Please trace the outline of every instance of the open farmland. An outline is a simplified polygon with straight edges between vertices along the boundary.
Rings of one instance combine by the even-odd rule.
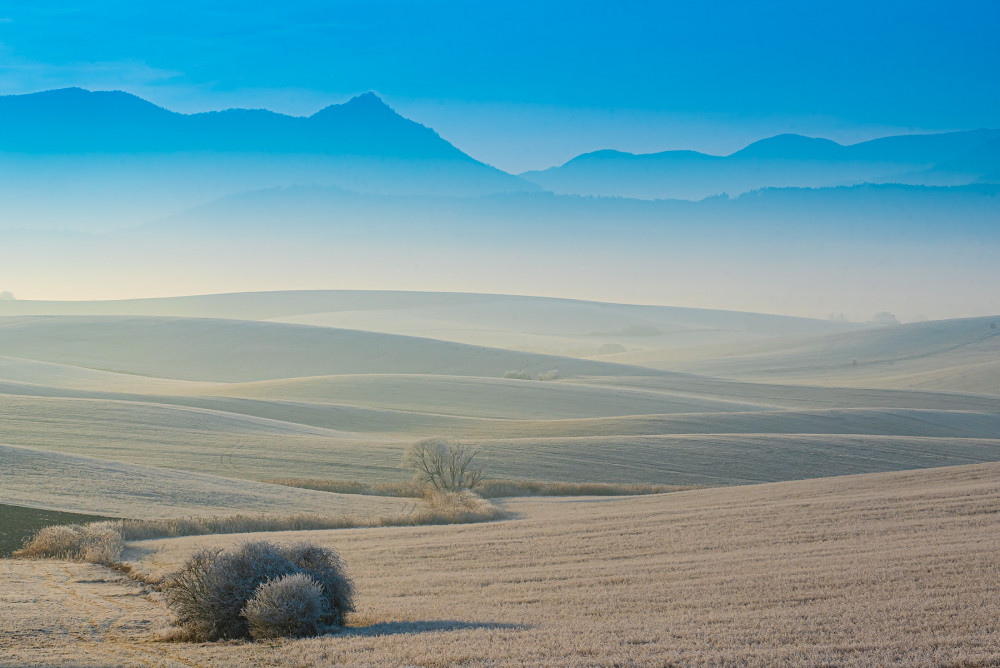
[[[552,483],[613,483],[708,487],[643,497],[505,499],[506,519],[482,524],[196,536],[130,543],[123,558],[154,579],[176,567],[199,545],[231,546],[247,538],[314,542],[339,548],[358,584],[358,610],[343,633],[308,640],[200,645],[170,641],[169,616],[161,595],[101,566],[59,561],[1,561],[0,613],[6,621],[1,665],[426,665],[874,665],[992,665],[1000,655],[996,639],[1000,463],[1000,395],[991,391],[990,337],[971,343],[969,322],[927,323],[930,334],[903,328],[874,329],[795,321],[798,337],[780,337],[790,324],[751,314],[685,313],[723,350],[758,352],[709,359],[709,349],[651,334],[619,338],[626,351],[593,356],[582,344],[603,326],[593,315],[611,311],[618,331],[643,332],[651,313],[568,302],[547,311],[534,300],[421,306],[421,297],[364,316],[376,332],[327,327],[333,294],[294,296],[254,300],[242,295],[85,306],[87,313],[58,314],[58,305],[18,304],[23,313],[0,318],[0,501],[39,526],[83,515],[140,519],[265,514],[279,527],[288,516],[367,519],[416,517],[425,502],[418,499],[316,491],[311,482],[401,483],[411,478],[401,459],[406,446],[438,435],[472,445],[491,478]],[[836,384],[823,364],[846,353],[837,348],[940,368],[948,386],[882,382]],[[444,315],[469,317],[498,303],[503,307],[484,338],[448,329]],[[524,351],[525,330],[562,338],[564,356]],[[975,377],[952,374],[958,354],[980,368]],[[418,320],[434,316],[437,330],[420,330]]]
[[[934,336],[907,329],[858,330],[842,324],[762,315],[495,296],[399,293],[305,292],[86,303],[6,302],[0,309],[0,359],[0,443],[25,466],[40,471],[51,465],[66,469],[66,481],[36,475],[29,485],[19,468],[5,467],[1,503],[73,512],[117,515],[130,505],[132,517],[214,513],[223,508],[280,512],[286,505],[314,511],[384,514],[397,502],[368,497],[329,499],[258,482],[278,478],[356,480],[369,484],[407,480],[401,452],[416,439],[441,436],[474,444],[492,477],[549,481],[715,486],[1000,461],[1000,395],[966,392],[764,383],[606,361],[535,353],[516,350],[520,335],[534,332],[585,340],[595,332],[704,331],[777,350],[788,331],[825,336],[914,357],[944,346],[950,334],[961,349],[970,335],[968,322],[928,324]],[[310,313],[376,314],[384,331],[362,331],[248,319],[308,319]],[[152,490],[174,490],[169,501],[134,485],[119,488],[116,498],[88,496],[88,489],[105,489],[114,476],[140,476]],[[494,348],[457,342],[477,316],[506,347]],[[679,351],[650,335],[632,336],[630,346]],[[421,319],[434,319],[441,339],[415,337]],[[788,347],[789,366],[812,347]],[[246,493],[228,505],[235,487]],[[532,379],[553,370],[554,380]],[[181,489],[206,489],[201,497]],[[515,370],[528,379],[503,377]]]
[[[0,11],[0,668],[882,668],[1000,668],[1000,48],[1000,2],[840,3],[475,2],[138,2],[8,3]]]
[[[617,361],[764,382],[792,382],[806,384],[939,390],[988,394],[1000,394],[1000,317],[986,317],[915,323],[816,336],[785,337],[763,341],[691,347],[683,350],[650,349],[607,356]]]
[[[286,666],[340,663],[351,665],[748,665],[845,665],[988,666],[1000,657],[996,582],[1000,571],[1000,464],[981,465],[704,490],[619,499],[507,501],[517,519],[483,525],[373,529],[185,538],[134,543],[125,554],[151,572],[173,568],[200,545],[230,545],[250,537],[292,542],[306,538],[339,549],[359,587],[359,608],[341,634],[312,639],[257,643],[187,644],[157,640],[166,631],[167,613],[161,602],[119,576],[82,563],[0,561],[5,581],[18,584],[0,598],[9,629],[3,665],[21,665],[42,659],[53,665],[245,665]],[[44,616],[47,635],[32,632]]]

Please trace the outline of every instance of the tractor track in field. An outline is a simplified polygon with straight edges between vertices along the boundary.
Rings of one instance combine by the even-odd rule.
[[[0,666],[43,665],[96,665],[147,666],[159,668],[198,667],[204,665],[182,655],[171,643],[159,640],[157,634],[168,615],[161,603],[152,599],[144,589],[124,576],[98,565],[48,560],[1,560],[0,577],[10,585],[9,593],[0,594],[0,607],[5,609],[3,633],[0,633]]]

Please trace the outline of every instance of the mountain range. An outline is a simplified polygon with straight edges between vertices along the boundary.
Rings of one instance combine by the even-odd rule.
[[[74,227],[80,229],[110,229],[145,223],[232,194],[262,188],[300,185],[337,186],[364,193],[462,195],[538,190],[538,186],[473,159],[428,128],[398,115],[373,93],[358,96],[343,104],[329,106],[308,117],[295,117],[262,110],[236,110],[180,115],[124,92],[94,92],[74,88],[0,98],[0,199],[4,201],[2,227]]]
[[[343,104],[327,106],[309,117],[295,117],[260,109],[240,109],[190,114],[174,113],[126,92],[94,92],[74,88],[0,97],[0,145],[5,153],[44,154],[162,154],[201,152],[376,156],[386,158],[476,162],[431,130],[397,114],[372,92],[364,93]]]
[[[526,179],[556,193],[651,199],[699,199],[723,193],[734,195],[765,187],[825,187],[869,183],[896,183],[938,186],[1000,181],[1000,130],[981,130],[925,135],[906,135],[881,138],[846,146],[824,139],[785,134],[758,141],[728,156],[717,156],[691,151],[669,151],[640,155],[609,150],[598,151],[581,155],[558,167],[520,174]]]
[[[727,157],[682,150],[640,155],[607,150],[581,155],[556,168],[513,175],[475,160],[426,127],[400,116],[372,92],[302,118],[256,108],[181,115],[124,92],[95,92],[72,88],[0,98],[0,228],[106,230],[144,225],[221,203],[224,209],[239,194],[283,188],[282,199],[332,189],[341,207],[349,200],[344,191],[372,197],[501,198],[509,212],[530,201],[534,220],[555,206],[560,212],[579,210],[583,219],[592,219],[604,210],[615,217],[649,210],[642,205],[553,200],[543,192],[597,198],[697,200],[726,193],[732,197],[760,189],[772,189],[752,203],[704,205],[698,211],[748,210],[779,201],[786,210],[791,199],[817,201],[860,199],[853,206],[870,206],[882,196],[916,202],[953,200],[958,192],[940,188],[1000,182],[1000,130],[978,130],[940,134],[888,137],[846,146],[829,140],[786,134],[758,141]],[[927,186],[938,190],[850,190],[818,196],[773,189],[830,188],[870,183]],[[482,202],[443,204],[439,198],[431,208],[482,210]],[[396,199],[405,221],[410,203]],[[681,202],[670,211],[686,210]]]

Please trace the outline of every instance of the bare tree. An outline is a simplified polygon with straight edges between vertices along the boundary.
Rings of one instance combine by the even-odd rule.
[[[408,447],[404,455],[404,464],[415,471],[415,480],[438,490],[455,491],[475,488],[484,478],[484,468],[474,462],[477,452],[459,443],[450,443],[443,439],[425,439]]]

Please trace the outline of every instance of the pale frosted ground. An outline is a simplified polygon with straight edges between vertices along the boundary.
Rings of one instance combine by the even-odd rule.
[[[868,387],[931,389],[1000,395],[1000,316],[984,317],[909,324],[891,328],[885,327],[820,336],[780,337],[752,342],[747,341],[669,350],[653,347],[607,356],[603,359],[660,368],[757,381]]]
[[[500,377],[506,370],[521,369],[535,375],[557,368],[565,375],[659,375],[655,370],[586,360],[542,355],[407,336],[291,324],[221,319],[112,316],[0,317],[0,349],[8,357],[179,380],[236,382],[322,375],[399,373]]]
[[[593,356],[605,344],[617,344],[629,349],[637,347],[676,348],[712,342],[744,342],[779,336],[818,334],[857,329],[857,325],[769,315],[698,309],[632,305],[509,295],[364,291],[293,291],[114,301],[66,302],[40,302],[24,301],[0,303],[0,315],[142,315],[227,318],[309,324],[440,339],[476,345],[573,356]]]
[[[0,503],[46,509],[117,517],[144,518],[267,512],[277,514],[309,513],[319,515],[383,515],[412,510],[413,504],[403,499],[324,493],[159,467],[124,464],[108,460],[0,445]]]
[[[618,499],[551,499],[509,503],[522,519],[483,525],[376,529],[256,535],[285,542],[306,538],[339,548],[359,586],[358,609],[345,633],[321,638],[260,643],[193,644],[158,642],[167,614],[158,601],[93,566],[55,562],[0,562],[6,587],[0,596],[6,627],[3,665],[247,665],[297,666],[339,662],[350,665],[662,665],[672,662],[708,665],[995,665],[1000,659],[998,576],[1000,572],[1000,463],[708,490]],[[151,570],[173,567],[200,544],[233,545],[245,536],[213,536],[136,543],[129,552]]]
[[[150,488],[174,491],[171,507],[182,509],[181,490],[237,488],[232,478],[262,479],[276,476],[378,481],[406,479],[400,457],[407,443],[421,436],[445,435],[473,440],[481,450],[481,458],[496,478],[718,485],[1000,460],[1000,416],[984,411],[940,411],[897,409],[847,409],[646,415],[591,419],[517,420],[459,418],[402,411],[360,410],[335,405],[268,402],[248,406],[286,419],[263,418],[225,411],[138,401],[0,395],[0,426],[6,443],[29,448],[34,469],[59,463],[59,454],[82,457],[86,465],[64,466],[66,479],[43,476],[26,486],[18,482],[27,474],[12,466],[0,471],[5,502],[73,510],[72,494],[81,494],[77,511],[118,512],[109,507],[98,509],[90,499],[87,477],[102,475],[102,463],[117,471],[128,464],[160,469],[143,469]],[[223,476],[194,483],[178,471],[190,471]],[[366,430],[350,432],[303,424],[306,420]],[[220,504],[195,495],[191,505],[206,509]],[[59,502],[42,503],[49,487]],[[138,507],[147,508],[153,495],[143,494]],[[139,494],[142,490],[130,485],[119,490]],[[107,480],[95,480],[98,489],[107,489]]]
[[[758,314],[497,295],[426,293],[316,291],[225,295],[111,302],[7,302],[0,305],[0,315],[61,314],[96,315],[145,315],[232,318],[316,325],[431,338],[490,347],[623,362],[645,366],[759,380],[858,386],[932,389],[1000,394],[997,329],[984,329],[1000,322],[998,317],[918,323],[895,329]],[[622,353],[608,352],[608,346],[624,348]]]
[[[1000,460],[1000,396],[968,393],[825,387],[740,381],[365,332],[229,319],[86,315],[0,317],[0,444],[31,449],[19,453],[26,472],[54,463],[67,479],[26,477],[9,465],[3,471],[2,502],[73,511],[139,516],[217,512],[237,488],[248,491],[231,506],[246,512],[301,504],[294,491],[245,485],[232,481],[295,477],[381,482],[406,480],[400,453],[417,438],[443,436],[472,442],[493,477],[550,481],[714,485],[760,482]],[[786,367],[793,368],[831,340],[832,351],[852,346],[920,359],[928,368],[951,359],[935,352],[952,341],[952,356],[989,330],[985,320],[928,323],[893,339],[890,330],[847,331],[816,340],[800,337],[842,326],[768,316],[491,297],[389,294],[394,308],[360,308],[364,296],[322,293],[295,297],[237,295],[130,303],[72,305],[78,309],[198,309],[205,316],[292,318],[305,313],[345,313],[385,320],[395,313],[404,329],[417,318],[430,318],[446,329],[479,319],[495,333],[533,332],[586,339],[589,331],[671,326],[684,331],[713,328],[757,341],[770,365],[783,359],[765,339],[790,330],[801,336],[787,345]],[[551,382],[501,378],[510,369],[546,371],[555,365],[566,378]],[[126,479],[137,465],[149,489],[127,483],[112,490],[108,481]],[[81,457],[85,465],[69,467],[61,455]],[[302,498],[303,509],[311,513],[321,500]],[[218,478],[190,479],[183,471],[207,473]],[[657,335],[624,337],[656,344]],[[330,300],[342,300],[340,311],[330,311]]]

